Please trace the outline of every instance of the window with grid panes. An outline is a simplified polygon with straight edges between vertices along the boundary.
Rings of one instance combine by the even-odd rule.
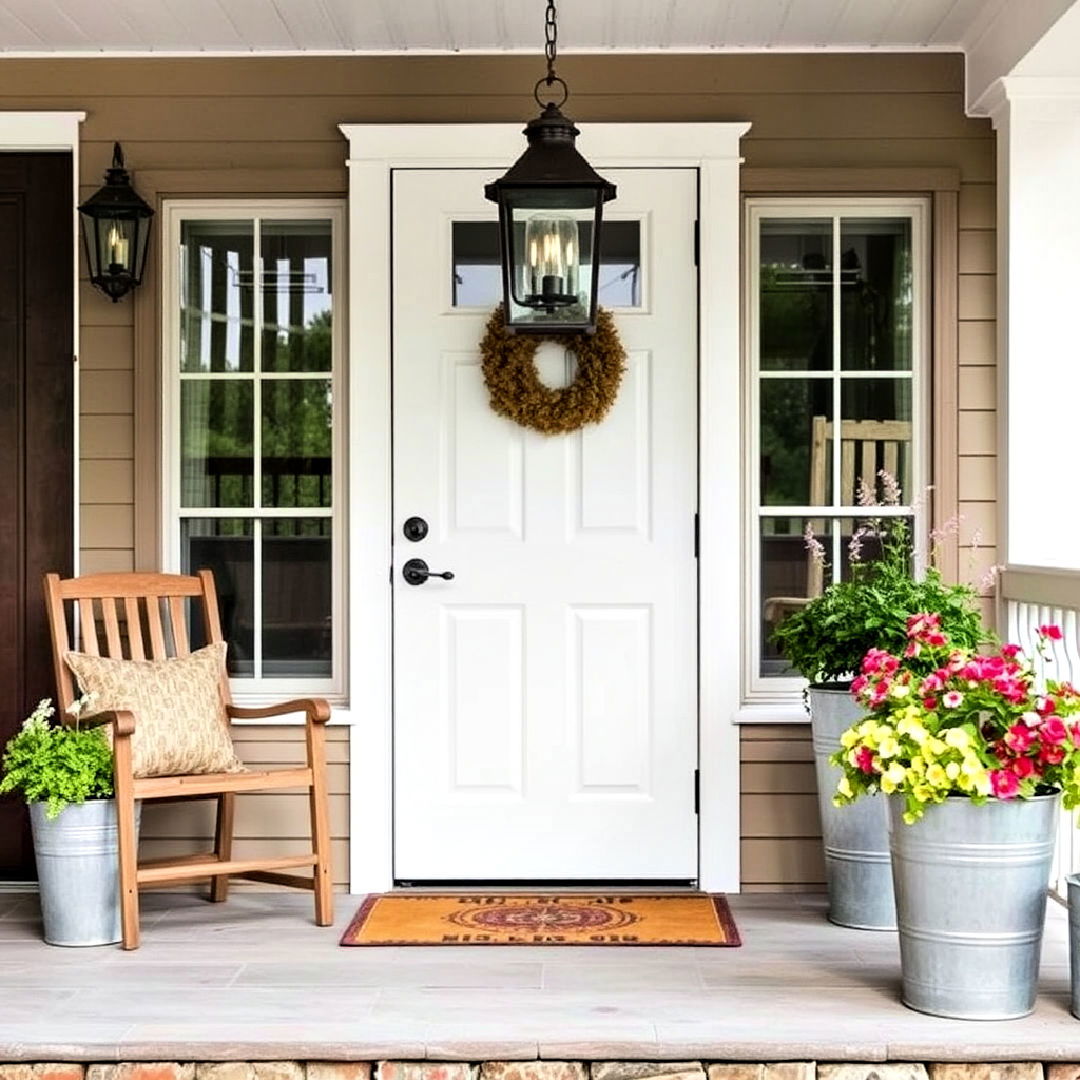
[[[750,417],[752,448],[748,464],[750,581],[746,689],[749,700],[797,690],[802,684],[770,638],[777,624],[834,580],[848,576],[852,558],[874,558],[874,539],[858,534],[870,524],[865,500],[888,501],[883,472],[900,484],[898,504],[872,512],[917,518],[922,487],[925,422],[921,379],[927,329],[925,207],[923,200],[759,200],[748,202]],[[825,564],[813,558],[806,543],[811,534],[825,547]]]
[[[214,571],[228,653],[229,673],[238,692],[297,690],[334,694],[341,689],[341,597],[339,331],[339,245],[342,216],[339,204],[302,201],[288,204],[172,204],[167,215],[176,261],[167,277],[172,295],[170,403],[168,548],[174,568],[186,574],[205,567]]]

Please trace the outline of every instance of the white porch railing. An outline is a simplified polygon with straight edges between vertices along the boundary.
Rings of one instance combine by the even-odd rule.
[[[1021,645],[1026,655],[1033,657],[1045,676],[1061,680],[1065,678],[1080,686],[1080,571],[1016,566],[1010,566],[1001,576],[999,587],[999,626],[1003,639]],[[1066,895],[1065,876],[1080,871],[1080,830],[1077,826],[1077,813],[1062,811],[1059,823],[1058,840],[1050,889],[1063,901]],[[1053,622],[1063,629],[1063,641],[1050,643],[1050,661],[1044,664],[1039,661],[1037,648],[1037,626]]]

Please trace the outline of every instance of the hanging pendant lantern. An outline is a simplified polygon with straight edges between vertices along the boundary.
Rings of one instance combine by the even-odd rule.
[[[91,282],[115,302],[141,282],[145,268],[151,219],[154,211],[132,188],[129,174],[124,166],[123,154],[119,143],[114,143],[112,167],[106,173],[106,184],[79,207],[86,258]]]
[[[554,330],[568,332],[595,331],[603,204],[616,196],[616,187],[597,174],[574,145],[580,130],[560,110],[570,94],[564,81],[555,74],[557,34],[555,0],[548,0],[545,25],[547,72],[537,83],[533,93],[543,112],[523,129],[529,146],[504,176],[485,186],[485,196],[499,206],[501,257],[506,325],[511,331],[549,333]],[[561,87],[562,101],[542,101],[542,86],[550,94],[555,86]]]

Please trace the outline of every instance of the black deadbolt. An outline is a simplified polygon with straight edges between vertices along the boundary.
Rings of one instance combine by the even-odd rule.
[[[412,516],[405,521],[403,527],[403,533],[406,539],[415,542],[421,541],[428,535],[429,527],[427,523],[423,518],[416,516]]]

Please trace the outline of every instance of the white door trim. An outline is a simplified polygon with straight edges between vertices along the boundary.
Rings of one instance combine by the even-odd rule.
[[[86,112],[64,111],[0,111],[0,152],[29,152],[42,151],[69,152],[72,158],[72,244],[74,283],[73,294],[73,324],[72,357],[78,358],[80,338],[79,307],[79,226],[77,210],[80,178],[79,161],[80,125],[86,118]],[[80,544],[79,393],[78,368],[73,389],[73,442],[75,458],[73,473],[73,573],[79,573]]]
[[[520,124],[371,125],[342,123],[340,129],[349,142],[349,414],[350,418],[349,521],[350,701],[354,722],[350,730],[350,887],[353,892],[384,891],[392,886],[392,614],[389,575],[391,563],[391,170],[399,168],[491,168],[494,179],[525,149]],[[690,167],[699,170],[700,423],[699,710],[701,789],[699,882],[706,891],[739,891],[739,730],[730,719],[739,706],[741,503],[730,484],[741,453],[739,141],[751,124],[741,123],[593,124],[586,125],[580,148],[597,168]]]

